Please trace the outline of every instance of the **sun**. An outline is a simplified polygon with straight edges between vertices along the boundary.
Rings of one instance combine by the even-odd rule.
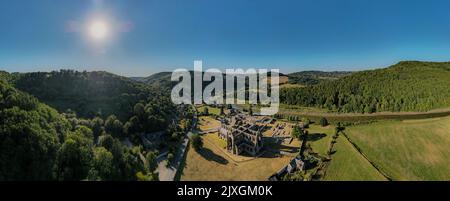
[[[91,22],[89,26],[89,34],[92,39],[100,41],[103,40],[108,36],[109,30],[108,24],[105,21],[101,20],[95,20]]]

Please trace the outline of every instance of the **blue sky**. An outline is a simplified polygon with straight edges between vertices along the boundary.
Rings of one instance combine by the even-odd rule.
[[[415,1],[411,0],[300,0],[291,1],[243,0],[66,0],[0,0],[0,69],[12,72],[45,71],[67,68],[82,70],[104,70],[127,76],[147,76],[153,73],[182,67],[192,68],[194,59],[202,59],[206,68],[264,68],[280,68],[281,72],[292,72],[304,70],[357,70],[388,66],[401,60],[450,61],[450,1],[430,0]],[[108,39],[98,42],[87,36],[84,26],[99,17],[108,22]]]

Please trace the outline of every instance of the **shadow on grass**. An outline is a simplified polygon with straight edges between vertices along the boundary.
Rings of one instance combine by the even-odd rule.
[[[208,160],[209,161],[213,161],[224,165],[228,164],[228,160],[221,156],[216,154],[211,150],[207,148],[204,147],[199,150],[194,150],[198,153],[204,158]]]
[[[280,143],[279,148],[280,150],[285,152],[292,153],[297,153],[301,150],[300,149],[299,147],[288,146],[281,144]]]
[[[185,166],[186,166],[186,161],[188,150],[189,152],[191,148],[190,147],[188,143],[188,147],[187,145],[186,150],[182,158],[182,160],[180,164],[177,172],[176,173],[175,178],[174,176],[174,181],[181,181],[181,177],[185,174],[183,174]]]
[[[327,136],[326,134],[322,133],[313,133],[306,135],[305,140],[308,141],[317,141]]]
[[[282,156],[281,152],[289,153],[296,154],[294,153],[299,153],[300,149],[301,148],[293,146],[289,146],[287,145],[282,143],[282,140],[277,140],[273,138],[265,138],[264,145],[264,149],[267,151],[261,156],[259,157],[264,158],[277,158],[281,156]]]

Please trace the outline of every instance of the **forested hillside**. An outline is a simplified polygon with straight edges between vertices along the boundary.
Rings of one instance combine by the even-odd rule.
[[[70,114],[60,114],[54,109],[40,102],[35,98],[12,87],[4,79],[0,79],[0,125],[0,180],[121,180],[135,180],[139,179],[152,180],[158,178],[154,173],[154,153],[148,152],[144,160],[141,156],[145,153],[138,147],[128,148],[119,141],[120,138],[111,136],[114,127],[112,123],[105,122],[100,118],[90,119],[79,119],[75,116]]]
[[[133,108],[138,102],[143,101],[148,102],[156,97],[160,97],[162,92],[159,90],[153,90],[143,84],[132,81],[127,78],[118,76],[107,72],[81,72],[70,70],[60,70],[62,71],[26,73],[14,74],[13,79],[16,88],[35,96],[41,101],[57,109],[61,112],[65,112],[69,109],[76,112],[78,116],[91,118],[97,116],[106,117],[110,115],[115,115],[121,120],[127,120],[132,114]]]
[[[162,87],[170,87],[177,83],[172,83],[171,80],[171,73],[169,72],[159,72],[161,73],[157,73],[145,78],[144,81],[145,83],[151,85],[149,86]]]
[[[282,88],[280,95],[282,103],[289,104],[325,108],[335,112],[350,112],[369,113],[387,111],[397,112],[404,111],[426,111],[438,108],[446,108],[450,107],[450,62],[429,62],[405,61],[384,69],[371,70],[358,72],[334,81],[321,83],[316,85],[303,88]]]
[[[70,70],[61,70],[61,71],[14,74],[6,75],[13,84],[19,89],[36,97],[41,101],[55,108],[60,112],[70,114],[77,117],[90,119],[97,118],[103,120],[108,133],[118,138],[129,137],[134,143],[141,143],[138,135],[144,133],[150,133],[165,130],[173,121],[178,115],[175,104],[174,106],[170,99],[170,93],[160,88],[156,89],[141,83],[138,83],[127,78],[104,72],[81,72]]]
[[[302,72],[298,72],[292,73],[287,75],[289,79],[289,83],[292,84],[309,85],[313,85],[318,84],[324,81],[326,81],[335,80],[349,75],[353,72],[345,71],[335,71],[331,72],[317,71],[300,71]]]
[[[42,73],[18,73],[10,74],[6,72],[0,72],[0,116],[2,123],[0,129],[0,180],[154,180],[158,178],[154,172],[156,155],[152,151],[156,149],[143,150],[142,134],[165,130],[164,140],[166,144],[170,142],[175,145],[181,136],[178,122],[179,110],[171,102],[167,92],[160,89],[156,90],[145,85],[105,72],[80,72],[68,70],[63,70],[58,72]],[[55,106],[59,111],[54,109],[49,106]],[[125,145],[122,141],[129,141]],[[15,89],[17,85],[21,90]]]

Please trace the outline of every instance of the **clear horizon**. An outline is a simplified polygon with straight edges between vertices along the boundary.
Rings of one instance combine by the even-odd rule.
[[[67,69],[94,71],[100,70],[130,77],[144,77],[160,72],[170,71],[177,68],[192,68],[194,60],[203,60],[205,68],[279,68],[281,73],[288,73],[309,70],[334,71],[353,71],[387,67],[400,61],[409,60],[434,61],[438,62],[450,61],[450,14],[447,10],[450,6],[450,2],[437,0],[432,2],[399,0],[395,1],[380,0],[375,2],[367,0],[327,1],[260,1],[256,4],[250,0],[212,1],[203,0],[181,1],[174,0],[156,1],[82,0],[78,1],[34,0],[5,0],[0,2],[0,70],[11,72],[28,72]]]

